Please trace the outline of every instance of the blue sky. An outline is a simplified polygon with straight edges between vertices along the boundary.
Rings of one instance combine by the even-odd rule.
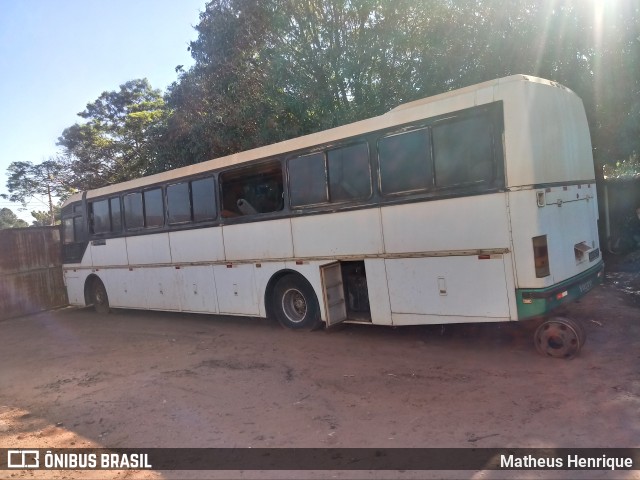
[[[0,0],[0,193],[6,193],[6,170],[11,161],[29,161],[38,163],[57,153],[56,141],[64,129],[83,120],[76,115],[104,91],[118,90],[119,85],[129,80],[147,77],[154,88],[164,89],[178,78],[174,70],[177,65],[191,66],[193,62],[187,49],[189,42],[197,37],[194,27],[198,23],[200,11],[204,10],[206,0]],[[23,213],[18,211],[19,205],[0,199],[0,208],[8,207],[30,223],[30,210],[46,210],[45,205],[34,199]]]

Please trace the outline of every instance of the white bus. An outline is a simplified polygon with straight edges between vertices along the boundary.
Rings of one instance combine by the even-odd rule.
[[[533,339],[540,353],[555,357],[574,357],[586,340],[579,323],[554,313],[601,282],[603,269],[597,231],[598,210],[590,137],[582,102],[572,91],[554,82],[527,76],[515,75],[404,104],[383,115],[336,128],[166,172],[73,195],[62,207],[64,276],[71,305],[93,305],[98,312],[107,312],[110,307],[269,317],[292,329],[313,329],[346,321],[394,326],[542,319]]]

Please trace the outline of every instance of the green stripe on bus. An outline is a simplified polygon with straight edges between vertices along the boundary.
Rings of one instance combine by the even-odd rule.
[[[518,315],[518,320],[544,316],[562,306],[564,306],[580,298],[597,285],[602,284],[604,276],[603,272],[604,264],[601,260],[599,263],[582,273],[553,286],[540,289],[517,289],[516,292]]]

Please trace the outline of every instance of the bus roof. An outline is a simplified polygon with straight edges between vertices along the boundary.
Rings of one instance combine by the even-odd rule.
[[[519,74],[493,80],[446,92],[433,96],[399,105],[385,114],[341,126],[222,157],[144,177],[106,186],[88,191],[87,198],[91,198],[113,194],[123,191],[162,183],[176,179],[200,174],[209,171],[241,164],[254,160],[271,157],[319,145],[326,145],[370,132],[399,125],[431,116],[435,116],[494,101],[493,89],[497,86],[513,82],[534,82],[567,89],[554,82],[535,77]],[[65,201],[64,206],[82,198],[83,192],[76,192]]]

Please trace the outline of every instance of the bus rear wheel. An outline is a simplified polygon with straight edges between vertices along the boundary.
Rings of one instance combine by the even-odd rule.
[[[558,358],[570,359],[576,356],[586,340],[586,334],[582,325],[578,322],[570,318],[564,317],[554,317],[546,320],[536,329],[534,336],[534,340],[536,348],[542,355]]]
[[[95,278],[92,283],[91,292],[91,297],[94,309],[98,314],[105,314],[109,313],[110,309],[107,291],[103,283],[99,278]]]
[[[273,291],[273,308],[275,316],[282,325],[287,328],[299,330],[313,330],[318,328],[321,324],[320,312],[317,298],[313,289],[310,283],[300,275],[290,274],[278,280]]]

